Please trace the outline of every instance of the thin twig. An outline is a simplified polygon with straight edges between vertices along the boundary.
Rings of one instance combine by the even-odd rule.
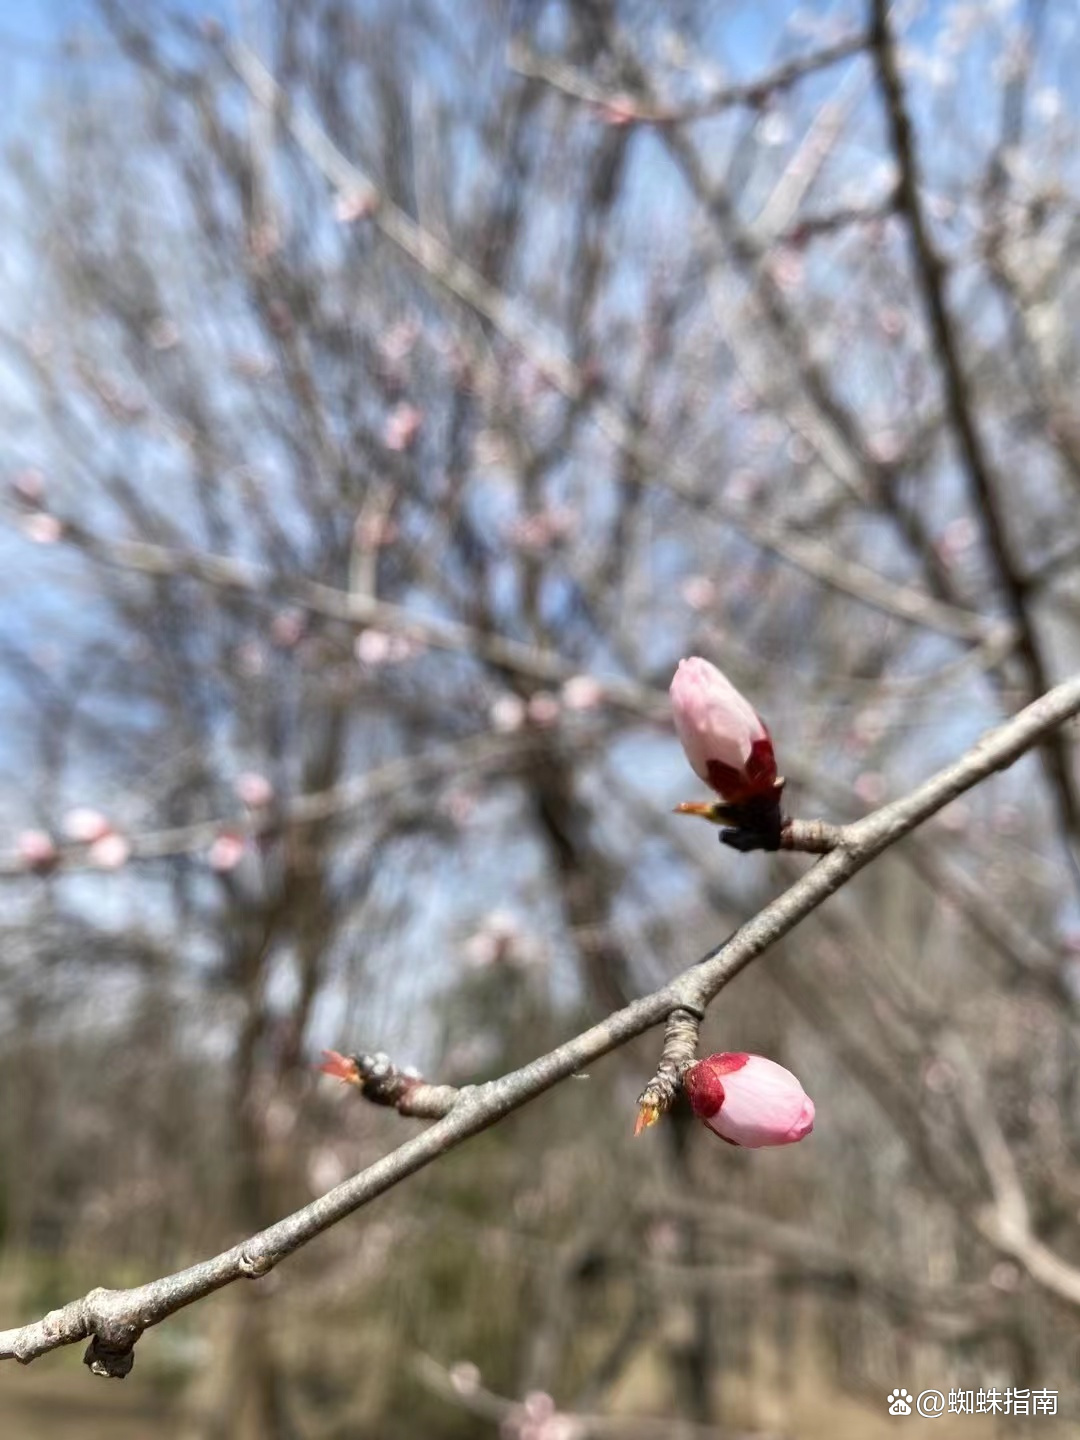
[[[670,105],[641,100],[605,90],[594,83],[588,75],[556,57],[545,56],[519,42],[512,44],[508,53],[508,67],[526,78],[540,79],[550,86],[574,98],[591,104],[622,123],[641,123],[657,125],[682,124],[738,107],[761,108],[804,77],[852,58],[866,50],[868,43],[866,33],[858,32],[810,54],[794,58],[750,81],[717,86],[708,95],[684,105]]]

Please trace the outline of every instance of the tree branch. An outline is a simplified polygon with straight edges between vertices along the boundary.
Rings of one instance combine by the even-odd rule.
[[[665,986],[619,1010],[547,1054],[496,1081],[461,1089],[450,1111],[429,1128],[302,1209],[213,1258],[127,1291],[97,1289],[36,1321],[0,1333],[0,1358],[15,1358],[25,1363],[51,1350],[91,1337],[85,1360],[95,1373],[120,1377],[131,1368],[133,1347],[142,1332],[188,1305],[235,1281],[260,1277],[312,1239],[435,1160],[603,1056],[669,1018],[676,1010],[700,1011],[749,963],[756,959],[878,855],[961,794],[995,772],[1007,768],[1054,729],[1080,711],[1080,674],[1043,696],[979,742],[961,758],[903,798],[842,829],[838,847],[727,940]]]
[[[343,154],[310,114],[292,104],[288,95],[254,53],[240,43],[228,43],[225,55],[238,76],[259,103],[278,112],[297,145],[340,198],[364,197],[363,215],[434,283],[484,319],[574,406],[589,398],[590,418],[607,441],[636,466],[647,483],[667,490],[695,508],[715,515],[751,542],[822,583],[871,607],[970,644],[978,644],[1001,632],[1001,625],[911,586],[894,583],[867,566],[839,555],[828,544],[716,499],[711,484],[704,493],[698,476],[692,469],[648,442],[637,426],[601,397],[582,371],[514,300],[497,288],[376,189],[368,176]]]
[[[945,298],[945,266],[932,237],[920,193],[920,170],[890,23],[888,0],[874,0],[871,33],[871,50],[886,111],[892,146],[898,167],[897,206],[907,221],[915,272],[942,373],[947,408],[983,526],[1018,637],[1018,650],[1031,696],[1046,691],[1050,672],[1029,606],[1025,583],[1010,538],[998,488],[976,421],[974,403],[962,365],[960,343]],[[1073,777],[1069,749],[1063,737],[1049,734],[1041,750],[1061,823],[1075,867],[1080,834],[1080,797]]]

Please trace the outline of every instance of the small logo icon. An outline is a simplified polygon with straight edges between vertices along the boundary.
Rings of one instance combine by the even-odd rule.
[[[935,1418],[939,1416],[944,1412],[946,1404],[945,1397],[941,1391],[931,1389],[920,1393],[917,1404],[918,1413],[924,1417]]]
[[[894,1388],[887,1397],[889,1408],[888,1413],[893,1416],[911,1415],[913,1395],[904,1388]]]

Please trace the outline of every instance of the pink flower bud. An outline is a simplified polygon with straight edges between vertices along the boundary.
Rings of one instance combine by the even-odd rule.
[[[379,198],[377,192],[370,188],[341,193],[335,202],[334,211],[335,219],[342,224],[350,224],[373,215],[378,208]]]
[[[815,1108],[796,1077],[780,1065],[764,1057],[742,1053],[720,1053],[699,1061],[684,1074],[683,1085],[695,1114],[722,1139],[741,1147],[756,1148],[794,1143],[812,1131]]]
[[[490,708],[489,717],[493,728],[496,732],[505,734],[512,733],[520,729],[524,723],[526,712],[525,704],[517,695],[507,694],[496,699]]]
[[[43,503],[45,491],[45,481],[41,470],[29,468],[15,474],[10,481],[12,491],[19,502],[34,509]]]
[[[251,809],[261,809],[269,806],[274,801],[274,789],[269,779],[257,772],[247,771],[237,776],[234,782],[234,790],[240,800]]]
[[[62,820],[62,828],[66,837],[75,843],[92,844],[104,838],[112,832],[112,825],[105,815],[96,810],[84,807],[78,807],[66,812]]]
[[[22,522],[23,533],[36,544],[45,545],[55,544],[62,538],[63,530],[61,523],[55,516],[41,512],[31,514],[25,517]]]
[[[17,840],[17,848],[20,860],[26,869],[41,874],[48,873],[54,866],[58,859],[57,848],[51,836],[46,832],[39,830],[27,830],[20,833]]]
[[[246,851],[246,837],[238,832],[224,831],[216,837],[209,848],[207,857],[210,868],[219,873],[228,873],[237,867],[243,859]]]
[[[412,448],[420,432],[424,417],[423,412],[412,404],[402,403],[397,406],[387,418],[384,428],[383,443],[389,449],[395,451],[406,451]]]
[[[87,850],[87,858],[92,865],[103,870],[114,871],[122,869],[130,857],[130,845],[124,837],[114,832],[110,832],[93,842]]]
[[[677,736],[695,773],[731,805],[771,793],[777,781],[777,768],[771,739],[766,727],[749,703],[715,666],[699,657],[680,660],[670,691]]]
[[[582,674],[571,677],[562,685],[561,696],[563,705],[570,711],[583,711],[597,708],[604,702],[605,694],[603,685],[591,676]]]
[[[538,728],[550,728],[558,722],[561,708],[558,698],[550,692],[540,691],[530,698],[527,704],[526,710],[529,721]]]
[[[390,657],[391,637],[387,632],[369,627],[363,630],[357,637],[354,643],[354,652],[358,661],[373,668],[386,663]]]
[[[302,611],[289,609],[278,613],[271,622],[270,629],[271,640],[277,646],[283,649],[292,648],[298,644],[304,633],[307,618]]]

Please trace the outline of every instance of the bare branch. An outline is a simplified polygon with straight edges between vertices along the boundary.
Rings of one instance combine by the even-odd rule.
[[[408,255],[431,280],[485,319],[575,406],[589,399],[591,418],[607,441],[638,467],[645,482],[662,487],[698,509],[708,510],[754,543],[825,584],[882,611],[976,645],[1001,628],[960,606],[940,600],[911,586],[895,584],[866,566],[837,555],[832,547],[812,536],[794,533],[757,516],[704,494],[698,475],[649,443],[636,426],[597,394],[585,375],[520,307],[376,189],[368,177],[338,149],[309,113],[291,105],[287,95],[256,55],[241,44],[229,43],[226,55],[241,79],[263,105],[280,111],[296,143],[341,198],[366,197],[362,212],[394,246]]]
[[[715,87],[711,93],[692,103],[678,107],[643,101],[603,90],[580,71],[560,60],[539,54],[521,43],[512,44],[508,56],[509,67],[524,77],[538,79],[574,98],[593,104],[620,123],[677,124],[700,119],[734,107],[760,108],[804,77],[857,56],[867,49],[867,35],[856,33],[808,55],[794,58],[751,81]]]
[[[892,145],[899,170],[897,204],[907,223],[917,278],[942,372],[947,407],[978,509],[1019,638],[1019,650],[1030,695],[1044,692],[1049,682],[1049,667],[1030,610],[1021,566],[1014,552],[997,483],[976,420],[974,400],[962,365],[960,343],[945,297],[945,265],[935,245],[924,210],[914,133],[907,107],[890,21],[888,0],[874,0],[871,37],[873,58],[886,109]],[[1080,803],[1067,744],[1061,735],[1049,735],[1041,750],[1075,866],[1080,837]]]

